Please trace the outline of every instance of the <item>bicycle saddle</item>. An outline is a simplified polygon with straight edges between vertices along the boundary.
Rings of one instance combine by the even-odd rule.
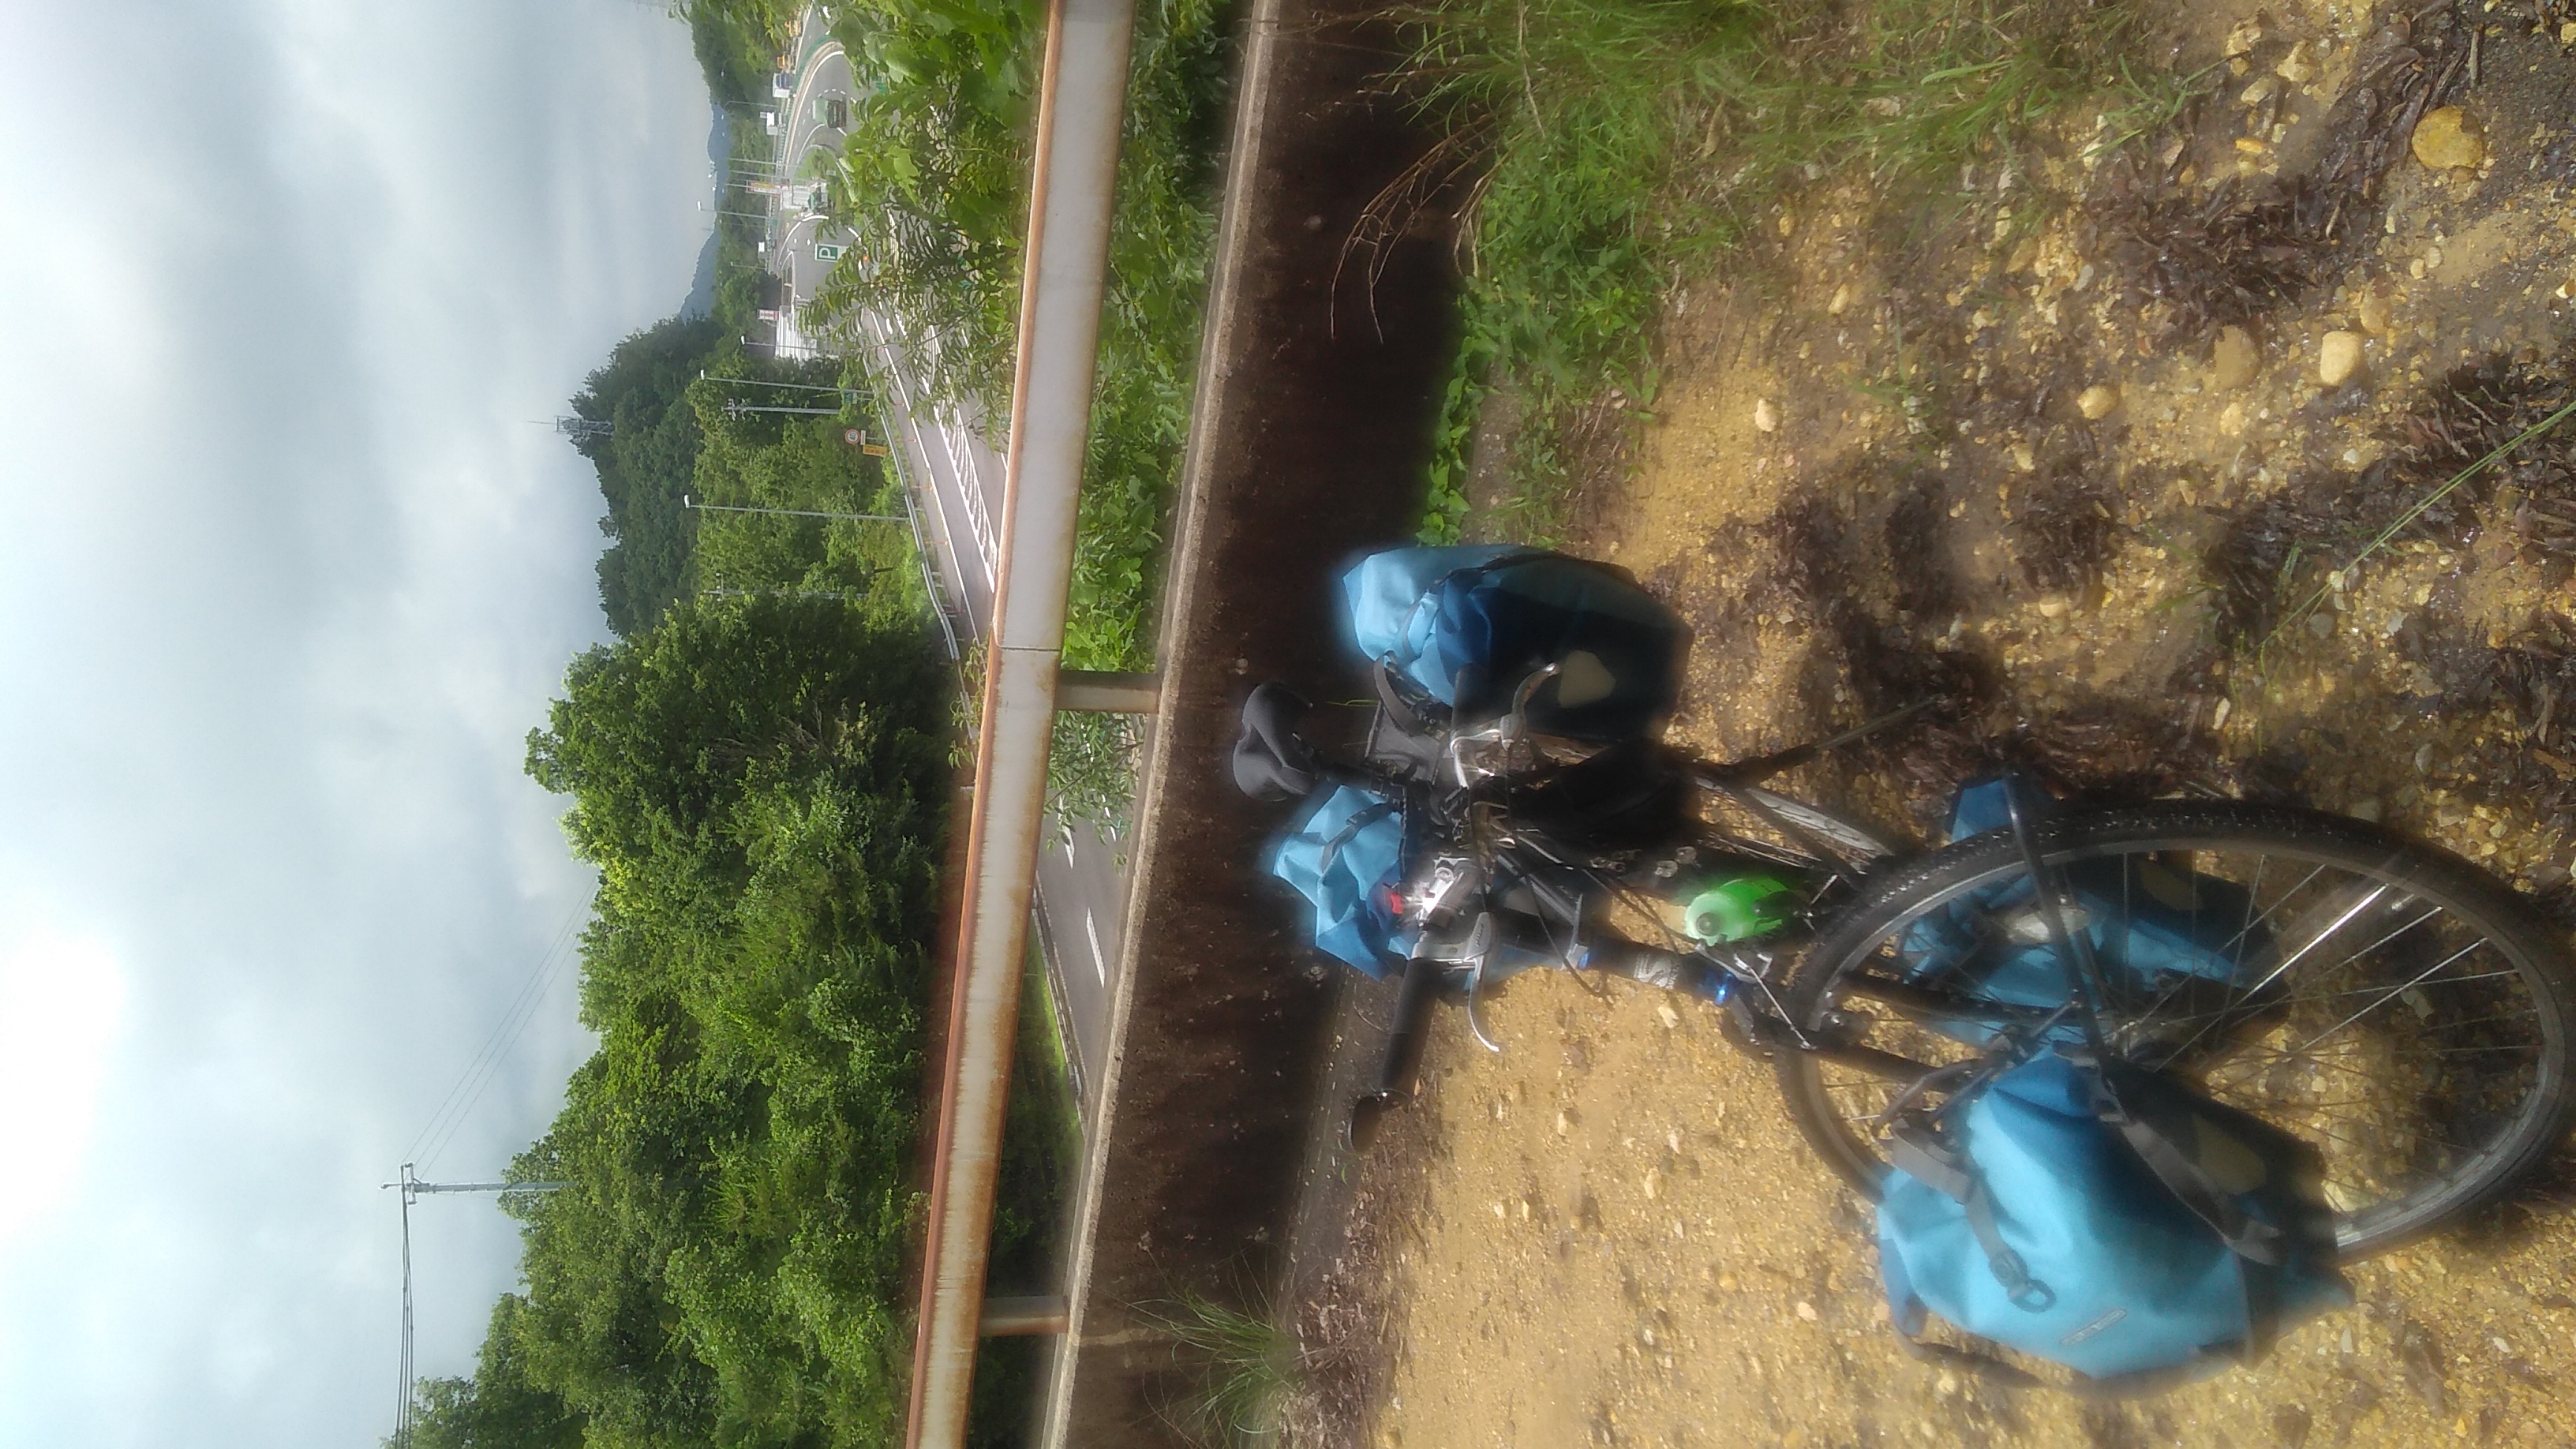
[[[1241,710],[1242,728],[1231,754],[1233,781],[1247,795],[1258,800],[1279,800],[1310,795],[1323,777],[1322,767],[1310,746],[1296,733],[1296,725],[1311,708],[1310,703],[1279,683],[1267,682],[1255,688]]]

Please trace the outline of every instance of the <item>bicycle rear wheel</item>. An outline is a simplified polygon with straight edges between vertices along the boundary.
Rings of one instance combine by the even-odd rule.
[[[2568,1067],[2576,997],[2563,936],[2497,880],[2457,858],[2358,821],[2290,808],[2223,802],[2173,802],[2058,816],[2035,826],[2036,845],[2054,873],[2091,882],[2074,927],[2126,942],[2131,920],[2181,923],[2239,964],[2216,975],[2106,966],[2105,1038],[2117,1054],[2178,1073],[2214,1097],[2318,1145],[2343,1252],[2366,1255],[2420,1235],[2500,1194],[2563,1139],[2576,1112]],[[1998,917],[2028,874],[2011,833],[1997,830],[1936,851],[1878,877],[1804,955],[1782,996],[1791,1022],[1841,1055],[1782,1052],[1779,1068],[1792,1116],[1831,1167],[1871,1197],[1885,1171],[1878,1118],[1904,1088],[1902,1062],[1933,1067],[1970,1058],[1995,1024],[2045,1017],[2027,992],[1997,992],[1970,973],[1926,972],[1926,932],[1968,924],[1994,942],[2039,940],[2032,922]]]

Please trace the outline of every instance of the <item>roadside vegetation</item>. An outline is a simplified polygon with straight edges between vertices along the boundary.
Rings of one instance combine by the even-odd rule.
[[[983,420],[1001,445],[1011,384],[1045,8],[1033,0],[974,7],[857,0],[826,9],[868,96],[853,106],[846,144],[827,177],[835,217],[860,239],[809,310],[813,325],[850,327],[862,305],[880,311],[909,340],[929,398]],[[1218,160],[1231,64],[1233,5],[1226,0],[1149,0],[1139,8],[1118,186],[1094,415],[1080,508],[1064,658],[1070,668],[1125,670],[1151,667],[1154,601],[1180,469],[1213,239]],[[1111,715],[1070,715],[1060,718],[1049,780],[1057,814],[1116,823],[1133,798],[1136,738],[1131,721]]]
[[[1399,9],[1410,52],[1389,83],[1441,126],[1444,138],[1381,209],[1454,211],[1463,276],[1460,348],[1444,399],[1423,537],[1457,539],[1474,500],[1483,534],[1554,540],[1583,479],[1617,463],[1660,395],[1656,340],[1686,286],[1767,228],[1785,236],[1782,189],[1837,175],[1897,188],[1946,172],[2097,88],[2129,22],[2125,5],[1998,4],[1996,0],[1886,0],[1851,6],[1778,8],[1739,0],[1431,0]],[[1477,456],[1481,435],[1498,455]]]
[[[571,412],[602,429],[576,444],[595,466],[606,509],[598,582],[614,640],[573,661],[561,698],[529,740],[528,772],[567,800],[572,848],[600,870],[593,919],[582,941],[582,1021],[599,1039],[551,1129],[512,1165],[511,1180],[568,1182],[562,1191],[504,1195],[524,1234],[521,1287],[496,1304],[474,1374],[418,1385],[417,1449],[877,1445],[898,1434],[911,1334],[905,1251],[919,1224],[916,1155],[931,977],[962,718],[906,528],[884,521],[808,515],[902,513],[900,482],[845,432],[884,434],[865,401],[844,404],[838,364],[775,362],[741,345],[765,302],[755,222],[721,218],[712,298],[625,339],[586,383]],[[993,1248],[996,1291],[1042,1289],[1079,1137],[1062,1038],[1043,983],[1032,981],[1015,1071]],[[685,6],[714,97],[731,105],[735,155],[766,158],[771,141],[756,118],[783,35],[783,7],[738,2]],[[1036,1379],[1024,1344],[992,1350],[978,1387],[976,1443],[1014,1443]]]
[[[918,350],[927,392],[980,414],[997,433],[1005,424],[1013,364],[1044,7],[1031,1],[976,7],[856,0],[830,9],[835,31],[870,95],[856,105],[829,195],[838,219],[863,239],[825,287],[818,321],[848,321],[862,305],[882,309],[908,338],[938,341]],[[1164,0],[1140,6],[1114,218],[1110,285],[1100,344],[1099,384],[1083,490],[1066,659],[1074,668],[1139,668],[1151,660],[1151,603],[1183,446],[1214,227],[1216,156],[1229,65],[1231,8],[1214,0]]]

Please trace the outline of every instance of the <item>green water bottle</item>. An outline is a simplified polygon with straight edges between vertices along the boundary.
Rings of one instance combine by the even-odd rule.
[[[1683,917],[1685,933],[1704,945],[1740,941],[1778,932],[1789,924],[1799,901],[1790,881],[1760,870],[1742,869],[1702,878],[1685,898]]]

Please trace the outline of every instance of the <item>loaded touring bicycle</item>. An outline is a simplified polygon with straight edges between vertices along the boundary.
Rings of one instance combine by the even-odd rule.
[[[2349,1300],[2334,1265],[2429,1232],[2503,1193],[2565,1137],[2576,1102],[2566,1075],[2575,992],[2562,936],[2503,884],[2455,857],[2366,822],[2286,806],[2209,798],[2076,807],[2016,771],[1961,783],[1945,845],[1913,851],[1765,782],[1908,718],[1911,708],[1829,739],[1750,761],[1705,761],[1662,742],[1689,640],[1680,622],[1618,569],[1534,549],[1400,548],[1362,558],[1341,579],[1348,629],[1376,696],[1365,736],[1342,758],[1308,739],[1309,704],[1276,683],[1252,691],[1232,760],[1237,785],[1258,798],[1299,801],[1270,862],[1308,914],[1314,944],[1359,973],[1401,981],[1376,1088],[1349,1105],[1346,1132],[1358,1148],[1409,1093],[1433,1002],[1463,1000],[1467,1030],[1492,1048],[1477,1001],[1511,974],[1538,967],[1618,974],[1693,996],[1725,1013],[1736,1040],[1773,1058],[1790,1115],[1830,1169],[1878,1205],[1881,1258],[1896,1324],[1912,1334],[1929,1315],[2113,1387],[2233,1360],[2297,1317]]]

